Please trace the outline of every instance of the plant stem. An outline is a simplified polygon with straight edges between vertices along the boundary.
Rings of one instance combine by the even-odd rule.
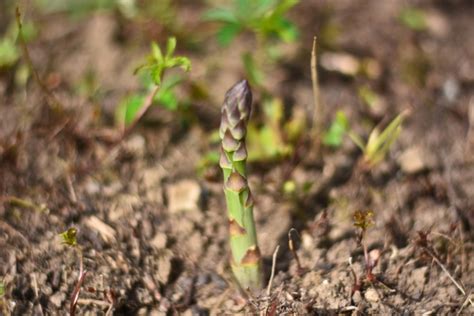
[[[317,138],[314,139],[321,140],[322,125],[324,118],[323,108],[322,106],[320,94],[318,74],[317,69],[317,40],[316,35],[313,39],[313,42],[311,56],[311,71],[312,87],[314,107],[313,111],[312,132],[313,136]],[[316,142],[319,151],[319,141]]]
[[[222,110],[220,130],[220,135],[222,142],[220,165],[223,171],[224,179],[224,189],[227,207],[232,260],[231,265],[233,272],[240,286],[244,289],[256,290],[262,287],[260,252],[257,243],[256,230],[253,215],[253,202],[247,180],[246,160],[247,156],[245,141],[245,136],[251,109],[252,95],[247,81],[243,80],[233,86],[226,94]]]

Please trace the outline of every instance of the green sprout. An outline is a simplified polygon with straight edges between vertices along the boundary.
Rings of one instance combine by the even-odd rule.
[[[77,233],[77,229],[73,227],[59,234],[62,240],[62,243],[71,247],[76,247],[77,245],[77,241],[76,237]]]
[[[358,147],[363,151],[364,161],[369,166],[374,166],[383,160],[393,144],[397,140],[402,129],[402,124],[407,112],[403,112],[395,117],[382,132],[379,127],[375,127],[370,134],[366,143],[357,135],[353,132],[349,132],[349,136]]]
[[[369,228],[374,225],[373,218],[375,213],[371,210],[366,210],[364,211],[357,211],[355,212],[353,217],[354,221],[354,226],[359,228],[364,232]]]
[[[69,315],[74,316],[76,311],[78,301],[80,292],[86,276],[88,271],[84,269],[84,259],[82,247],[78,244],[77,239],[77,229],[74,227],[72,227],[67,230],[59,234],[63,244],[68,246],[75,250],[77,256],[79,260],[79,275],[77,281],[73,290],[70,298],[70,302]]]
[[[179,67],[188,72],[191,68],[191,64],[190,60],[186,57],[180,56],[174,56],[175,51],[177,42],[176,43],[176,38],[172,37],[168,39],[166,47],[166,53],[164,54],[156,42],[152,42],[151,47],[152,53],[148,56],[147,61],[145,64],[138,67],[135,72],[142,71],[149,73],[155,85],[160,85],[164,75],[165,70],[170,69],[175,67]]]
[[[223,171],[224,181],[224,191],[227,205],[231,252],[232,256],[231,267],[237,281],[242,288],[255,290],[262,287],[261,257],[257,242],[256,230],[253,215],[253,201],[248,184],[246,162],[248,156],[245,141],[246,132],[251,110],[252,96],[250,88],[245,79],[232,87],[226,94],[223,105],[219,135],[221,139],[221,154],[219,164]]]
[[[160,47],[154,41],[151,45],[151,53],[147,58],[146,63],[138,67],[135,71],[135,73],[141,72],[143,76],[143,83],[147,92],[133,94],[124,99],[117,108],[115,113],[116,121],[125,128],[124,132],[133,128],[148,109],[155,102],[170,110],[176,110],[178,107],[178,101],[173,89],[182,82],[182,77],[178,76],[164,77],[167,70],[178,67],[187,72],[191,69],[191,62],[187,57],[181,56],[174,56],[176,45],[176,39],[172,37],[168,39],[165,53],[163,53]]]

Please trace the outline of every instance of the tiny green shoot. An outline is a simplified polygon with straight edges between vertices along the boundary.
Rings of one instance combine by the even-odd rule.
[[[127,97],[117,108],[115,114],[116,120],[124,129],[124,134],[135,126],[139,120],[153,103],[157,102],[170,110],[176,110],[178,106],[178,101],[173,89],[182,82],[182,76],[165,77],[166,70],[178,67],[187,72],[191,69],[191,62],[187,57],[174,55],[176,47],[176,39],[172,37],[168,39],[165,52],[164,53],[156,42],[151,43],[151,52],[148,56],[146,62],[140,66],[135,71],[135,73],[142,73],[146,92],[142,93],[137,93]]]
[[[365,144],[361,137],[351,131],[348,134],[354,143],[362,150],[364,157],[364,162],[368,164],[368,166],[375,166],[383,160],[390,149],[401,133],[403,121],[406,115],[406,112],[402,112],[393,119],[382,132],[378,126],[374,128],[370,134],[366,143]]]
[[[76,247],[77,245],[77,241],[76,237],[77,233],[77,229],[73,227],[59,234],[62,240],[62,243],[68,246],[72,247]]]
[[[61,237],[62,244],[66,245],[70,247],[76,251],[76,254],[79,259],[79,275],[75,286],[73,290],[70,299],[69,315],[74,316],[75,314],[80,292],[86,276],[88,271],[84,269],[84,263],[82,247],[78,244],[77,239],[77,229],[74,227],[72,227],[67,230],[59,234],[60,239]]]

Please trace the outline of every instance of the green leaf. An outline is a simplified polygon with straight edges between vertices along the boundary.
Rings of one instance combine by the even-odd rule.
[[[170,37],[167,42],[166,57],[166,59],[171,58],[174,53],[176,46],[176,38],[174,37]]]
[[[203,20],[208,21],[213,21],[230,23],[237,24],[238,20],[232,11],[228,9],[222,8],[217,8],[215,9],[211,9],[207,11],[203,14]]]
[[[126,97],[122,101],[117,108],[115,112],[115,118],[116,124],[120,125],[124,125],[126,126],[130,124],[135,118],[137,114],[144,102],[145,98],[143,95],[134,94]]]
[[[404,116],[404,112],[395,117],[392,121],[380,134],[378,128],[375,128],[369,136],[365,151],[365,155],[369,161],[373,164],[375,164],[381,161],[389,150],[392,145],[396,140],[401,132],[401,126],[403,122]]]
[[[402,24],[403,24],[409,28],[416,31],[422,31],[427,29],[427,25],[425,13],[422,10],[414,8],[406,8],[401,11],[399,18]]]
[[[73,247],[77,245],[77,238],[76,240],[77,229],[73,227],[62,233],[59,234],[62,240],[62,243],[67,245]]]
[[[161,49],[157,43],[155,42],[153,42],[151,43],[152,55],[155,60],[157,64],[162,64],[164,60],[163,55]]]
[[[186,57],[179,56],[181,57],[174,57],[166,61],[165,68],[169,68],[178,67],[182,68],[183,70],[187,72],[190,71],[191,67],[191,63],[189,59]]]
[[[333,147],[338,147],[342,144],[343,138],[347,131],[349,127],[349,123],[347,117],[343,111],[338,111],[335,118],[330,127],[328,131],[324,134],[323,139],[323,144]]]
[[[285,19],[282,19],[279,24],[279,28],[278,35],[282,40],[288,43],[294,41],[299,37],[299,33],[297,27],[291,22]]]
[[[228,46],[238,34],[241,30],[241,26],[238,24],[234,23],[230,23],[221,27],[218,32],[216,36],[217,36],[217,40],[220,45],[224,46]]]
[[[20,56],[19,55],[19,51],[17,47],[13,41],[8,38],[3,38],[5,39],[0,39],[0,68],[3,67],[7,67],[11,66],[16,63]]]
[[[157,101],[165,108],[171,111],[176,111],[178,108],[178,101],[176,96],[172,90],[161,90],[161,88],[157,95]]]
[[[155,65],[157,66],[150,67],[150,75],[155,85],[160,85],[163,72],[163,66],[161,65]]]
[[[244,65],[245,71],[250,82],[252,84],[260,86],[263,83],[264,79],[264,75],[263,73],[258,67],[255,63],[253,57],[250,53],[245,53],[242,57]]]

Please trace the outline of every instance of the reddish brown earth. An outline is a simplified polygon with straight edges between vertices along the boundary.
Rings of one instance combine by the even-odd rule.
[[[325,149],[316,156],[312,142],[303,142],[296,157],[250,165],[250,185],[256,200],[256,219],[268,282],[275,247],[280,244],[272,287],[247,297],[238,293],[229,271],[225,208],[218,167],[212,166],[199,175],[195,167],[202,156],[217,145],[210,145],[209,133],[219,125],[219,108],[226,90],[243,75],[239,54],[253,46],[253,41],[244,36],[227,49],[219,48],[199,16],[205,5],[201,2],[180,1],[178,14],[194,41],[199,48],[181,47],[179,53],[191,57],[194,66],[189,79],[202,85],[208,97],[193,101],[185,114],[153,108],[132,133],[120,144],[112,144],[101,137],[112,128],[113,110],[123,96],[139,86],[132,70],[147,52],[149,40],[167,37],[166,29],[145,21],[131,23],[113,12],[95,13],[81,19],[72,19],[63,14],[43,15],[26,7],[26,17],[39,25],[40,34],[29,46],[32,60],[47,88],[59,99],[62,110],[53,110],[44,92],[31,77],[25,87],[17,84],[14,77],[21,64],[0,71],[0,277],[5,293],[0,298],[0,315],[68,315],[71,294],[78,280],[79,260],[76,252],[62,244],[58,234],[73,226],[78,229],[78,242],[83,249],[85,276],[77,309],[79,315],[105,314],[110,305],[114,315],[221,315],[225,314],[300,315],[362,314],[423,315],[473,315],[474,155],[474,7],[471,1],[303,1],[290,14],[301,30],[299,42],[281,47],[285,58],[272,69],[265,86],[288,105],[288,111],[311,111],[312,99],[309,59],[313,35],[320,39],[320,62],[329,52],[346,53],[358,60],[369,60],[374,70],[367,75],[345,76],[322,65],[319,70],[321,92],[326,110],[327,126],[337,110],[345,110],[354,129],[366,136],[371,125],[391,118],[405,109],[410,109],[401,134],[385,161],[364,174],[360,166],[360,151],[348,138],[339,149]],[[365,279],[363,254],[352,219],[354,211],[374,210],[374,224],[364,238],[372,255],[381,253],[371,283]],[[427,14],[428,28],[418,33],[401,24],[397,16],[405,4],[422,8]],[[358,88],[367,85],[380,96],[379,109],[369,110],[358,97]],[[95,76],[93,93],[80,93],[77,86],[91,70]],[[282,194],[282,184],[289,179],[310,189],[290,195]],[[301,269],[288,247],[288,232],[293,226],[299,234],[292,234]],[[13,18],[0,6],[0,32]],[[188,83],[180,94],[189,94],[192,89]],[[256,93],[255,107],[259,107],[260,95]],[[355,285],[354,274],[362,283]]]

